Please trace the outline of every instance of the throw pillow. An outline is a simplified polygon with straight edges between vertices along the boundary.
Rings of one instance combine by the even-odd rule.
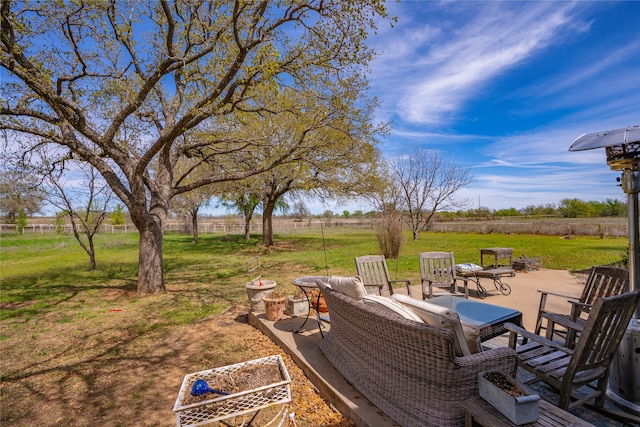
[[[366,294],[365,288],[361,278],[358,276],[351,277],[331,276],[329,279],[329,284],[332,289],[343,294],[348,296],[353,299],[360,301],[363,299]]]
[[[397,314],[406,319],[413,320],[418,322],[423,323],[422,319],[411,310],[401,304],[386,297],[381,296],[377,295],[364,295],[363,302],[368,305],[376,307],[384,311],[393,313]]]
[[[480,337],[479,328],[474,325],[464,324],[459,319],[458,313],[450,308],[444,307],[424,301],[418,300],[402,294],[394,294],[390,297],[395,301],[397,301],[412,309],[424,322],[430,325],[435,326],[450,328],[454,334],[456,342],[454,351],[457,356],[462,356],[465,352],[462,346],[462,340],[465,343],[469,354],[473,354],[482,351]]]
[[[463,272],[470,272],[483,270],[483,267],[472,263],[465,263],[463,264],[456,264],[455,267],[456,271]]]

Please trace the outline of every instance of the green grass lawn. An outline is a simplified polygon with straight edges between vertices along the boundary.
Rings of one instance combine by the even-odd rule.
[[[237,235],[200,235],[200,244],[194,245],[190,236],[169,233],[165,236],[164,251],[165,278],[179,307],[193,308],[193,301],[220,301],[233,302],[245,299],[244,283],[249,280],[246,270],[246,261],[253,257],[260,256],[262,276],[287,286],[292,278],[301,275],[355,275],[354,256],[380,253],[374,231],[333,227],[322,231],[314,230],[276,236],[276,247],[267,249],[259,245],[260,236],[254,236],[248,241]],[[70,234],[48,234],[2,235],[0,256],[2,288],[0,299],[4,306],[2,318],[16,316],[15,310],[34,311],[81,292],[90,292],[111,286],[134,288],[137,269],[138,239],[135,233],[98,235],[96,241],[98,270],[88,271],[88,258]],[[422,233],[418,241],[411,240],[407,232],[407,240],[398,260],[388,260],[391,278],[419,277],[418,253],[422,251],[453,251],[457,262],[480,263],[479,247],[512,247],[514,256],[540,257],[546,269],[581,270],[597,264],[618,263],[626,252],[628,241],[623,238],[578,237],[567,239],[556,236],[497,234]],[[27,301],[34,302],[15,309],[7,305]]]

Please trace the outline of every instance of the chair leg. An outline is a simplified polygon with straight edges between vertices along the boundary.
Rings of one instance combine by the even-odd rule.
[[[608,375],[605,376],[605,377],[598,380],[597,385],[597,389],[600,393],[600,395],[595,399],[594,403],[597,408],[603,408],[606,398],[606,391],[608,383]]]
[[[555,330],[555,322],[549,319],[547,319],[546,329],[546,333],[545,336],[547,339],[552,341]]]
[[[569,386],[569,390],[565,390],[561,387],[559,394],[559,400],[558,407],[566,411],[570,410],[569,409],[569,406],[571,402],[571,389]]]
[[[546,293],[542,293],[541,296],[540,300],[538,314],[535,329],[535,333],[536,335],[540,335],[540,331],[542,326],[542,313],[544,312],[544,308],[546,305],[546,301],[547,297]]]

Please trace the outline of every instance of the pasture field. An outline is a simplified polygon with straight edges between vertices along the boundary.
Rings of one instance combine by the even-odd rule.
[[[258,234],[247,241],[240,235],[205,234],[195,246],[190,236],[166,233],[164,251],[166,294],[143,297],[136,296],[137,233],[98,234],[97,238],[97,271],[88,271],[88,258],[70,234],[3,234],[0,239],[0,426],[56,425],[155,426],[175,425],[172,409],[184,374],[278,353],[276,346],[245,322],[248,303],[244,285],[248,280],[246,261],[259,256],[262,277],[277,281],[278,289],[293,295],[296,289],[289,281],[301,275],[354,275],[354,256],[380,253],[373,230],[334,227],[277,235],[275,248],[260,247]],[[576,237],[569,239],[553,236],[504,234],[421,233],[419,241],[411,241],[409,235],[398,260],[388,260],[391,276],[419,281],[418,251],[453,250],[457,262],[479,262],[479,247],[513,247],[513,256],[541,257],[545,269],[581,270],[596,264],[618,263],[627,251],[627,238]],[[298,397],[293,406],[299,425],[347,426],[351,424],[332,411],[316,394],[289,359],[284,358],[294,382],[291,391]]]

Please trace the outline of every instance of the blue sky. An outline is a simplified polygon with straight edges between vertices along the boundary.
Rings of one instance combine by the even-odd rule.
[[[557,203],[566,197],[586,200],[627,199],[615,180],[621,173],[609,170],[603,149],[580,152],[568,152],[569,145],[581,134],[640,124],[640,1],[578,1],[401,1],[387,0],[389,15],[399,18],[394,25],[381,21],[377,33],[369,37],[368,43],[379,55],[371,64],[370,95],[377,97],[381,103],[377,119],[391,124],[391,134],[382,141],[380,148],[386,158],[407,154],[416,147],[440,151],[460,165],[471,169],[476,181],[460,193],[470,201],[470,208],[484,206],[494,210]],[[371,207],[361,203],[323,205],[306,198],[305,202],[314,215],[329,209],[337,213],[359,210],[368,211]],[[205,212],[219,214],[227,211],[210,207]]]
[[[640,2],[496,1],[404,1],[388,3],[389,15],[399,17],[394,27],[382,22],[377,33],[368,42],[380,55],[371,65],[371,93],[381,101],[378,119],[391,122],[392,130],[381,146],[385,157],[406,154],[416,146],[441,151],[458,164],[472,169],[476,182],[460,194],[471,201],[470,207],[484,206],[494,209],[556,203],[565,198],[588,200],[627,199],[615,180],[621,174],[608,168],[604,149],[569,153],[569,145],[581,134],[640,124]],[[338,213],[341,207],[327,206]],[[352,211],[358,205],[345,207]]]

